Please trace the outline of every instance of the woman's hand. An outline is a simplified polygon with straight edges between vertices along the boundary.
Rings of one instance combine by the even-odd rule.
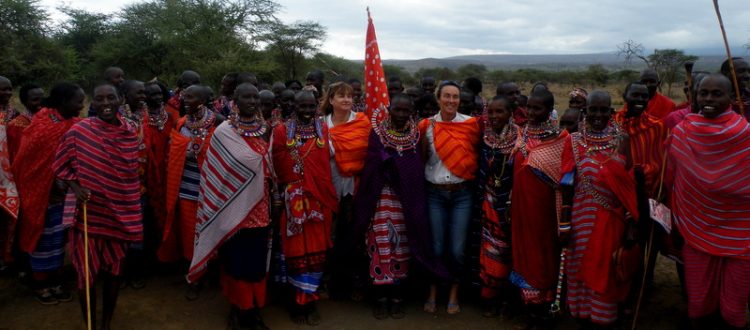
[[[77,200],[84,203],[89,201],[91,196],[91,192],[89,189],[81,187],[78,183],[77,181],[67,181],[68,186],[71,188],[76,196]]]

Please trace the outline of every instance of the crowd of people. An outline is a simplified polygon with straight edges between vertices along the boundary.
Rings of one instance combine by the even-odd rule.
[[[304,82],[264,83],[250,73],[228,73],[215,94],[195,71],[182,72],[172,91],[159,81],[125,80],[122,68],[110,67],[92,92],[87,117],[81,118],[87,94],[76,84],[59,83],[48,92],[30,83],[19,88],[20,110],[12,106],[13,83],[0,76],[0,194],[3,263],[30,274],[30,285],[40,304],[56,304],[74,299],[60,275],[66,251],[77,274],[77,289],[84,317],[90,308],[96,326],[96,283],[102,282],[101,329],[109,329],[121,285],[144,288],[148,260],[185,265],[187,300],[197,299],[209,274],[215,274],[230,305],[229,328],[269,329],[261,315],[270,287],[286,296],[292,322],[313,326],[321,323],[316,301],[335,292],[359,301],[366,286],[373,286],[374,318],[405,318],[406,285],[424,282],[424,313],[437,313],[444,304],[447,315],[461,313],[460,292],[469,277],[478,278],[485,317],[522,313],[529,328],[553,328],[556,314],[565,311],[585,328],[610,328],[633,310],[649,285],[657,250],[676,259],[692,328],[744,328],[750,296],[750,179],[745,168],[750,156],[750,66],[742,58],[734,58],[734,73],[726,62],[719,73],[694,72],[685,83],[686,102],[678,105],[658,92],[659,75],[649,68],[623,90],[624,107],[614,110],[608,91],[571,90],[567,110],[557,113],[554,96],[544,83],[535,84],[526,97],[513,81],[498,84],[495,97],[482,98],[482,81],[471,77],[460,83],[423,77],[419,86],[406,88],[398,78],[388,80],[389,107],[370,109],[363,100],[362,83],[355,78],[326,84],[323,72],[313,70]],[[669,206],[671,215],[662,227],[652,218],[656,204]],[[89,307],[84,288],[91,288]]]

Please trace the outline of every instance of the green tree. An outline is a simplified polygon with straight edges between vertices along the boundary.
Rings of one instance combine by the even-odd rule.
[[[48,13],[42,8],[37,0],[0,0],[0,46],[0,73],[11,79],[16,86],[32,81],[45,85],[61,80],[68,79],[69,73],[76,69],[76,59],[75,52],[68,48],[59,46],[49,39],[50,29],[48,25]]]
[[[589,84],[593,86],[605,86],[609,79],[609,72],[605,69],[603,65],[599,64],[594,64],[588,66],[585,72],[586,79],[587,79]]]
[[[487,70],[486,66],[481,64],[468,64],[460,66],[456,70],[456,75],[461,79],[469,78],[470,77],[474,77],[479,79],[484,80]]]
[[[397,65],[388,64],[384,64],[383,67],[386,78],[389,79],[392,77],[399,77],[405,87],[412,86],[416,84],[416,79],[413,78],[411,74],[402,67]]]
[[[308,69],[316,68],[322,70],[325,74],[331,78],[327,81],[343,81],[355,78],[361,81],[363,80],[364,64],[360,61],[353,61],[340,57],[324,53],[318,53],[307,61]]]
[[[698,56],[686,55],[683,50],[673,49],[655,49],[653,53],[648,56],[648,58],[652,68],[656,70],[660,77],[661,81],[667,85],[667,95],[671,95],[671,89],[673,84],[684,79],[685,74],[683,68],[685,63],[694,61],[698,59]]]
[[[456,73],[449,68],[443,67],[434,67],[432,68],[421,68],[414,73],[414,77],[417,79],[421,79],[423,77],[432,77],[438,82],[442,80],[456,80]]]
[[[300,73],[305,61],[306,57],[310,57],[316,53],[324,40],[326,35],[325,29],[319,23],[310,21],[302,21],[287,25],[281,22],[272,23],[270,30],[265,33],[260,39],[268,43],[267,49],[273,54],[279,65],[282,68],[285,80],[297,77]]]

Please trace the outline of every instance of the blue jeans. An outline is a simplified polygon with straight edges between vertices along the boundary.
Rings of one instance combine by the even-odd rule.
[[[464,253],[472,212],[472,191],[468,188],[452,191],[442,190],[432,187],[428,187],[427,194],[428,211],[432,234],[432,246],[435,256],[445,261],[455,280],[459,278],[464,264]]]

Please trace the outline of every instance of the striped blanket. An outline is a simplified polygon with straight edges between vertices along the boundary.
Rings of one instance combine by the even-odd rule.
[[[669,152],[670,167],[674,169],[674,180],[671,204],[675,221],[687,244],[696,250],[716,256],[729,256],[742,259],[750,259],[750,241],[747,236],[750,229],[750,175],[746,166],[750,161],[750,124],[739,115],[731,111],[726,111],[715,119],[708,119],[698,114],[690,114],[674,129]]]
[[[261,155],[249,146],[242,136],[236,133],[228,123],[224,122],[216,128],[208,149],[206,159],[201,170],[201,180],[199,200],[198,221],[196,228],[195,247],[191,264],[187,278],[190,283],[197,280],[205,271],[209,261],[217,255],[220,246],[235,233],[251,211],[262,199],[267,192],[264,182],[264,166],[269,163],[270,149]],[[256,224],[256,226],[263,226],[268,224]]]

